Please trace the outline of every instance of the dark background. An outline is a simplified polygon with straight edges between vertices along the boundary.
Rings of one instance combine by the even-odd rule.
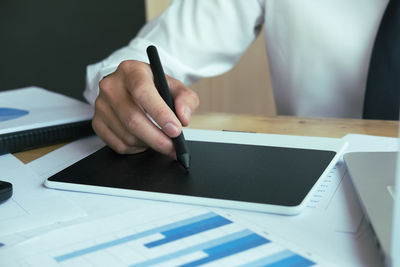
[[[0,0],[0,91],[34,85],[83,100],[82,94],[85,86],[85,80],[86,66],[104,59],[113,51],[127,44],[136,34],[145,21],[145,10],[144,1],[132,0],[119,0],[115,1],[97,0],[35,0]]]

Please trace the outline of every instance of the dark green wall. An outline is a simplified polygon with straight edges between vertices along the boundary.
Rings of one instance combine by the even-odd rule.
[[[144,0],[119,0],[113,1],[93,0],[0,0],[0,90],[4,90],[34,85],[62,93],[83,100],[82,94],[85,83],[85,69],[88,64],[94,63],[104,58],[116,49],[125,45],[133,38],[145,21]]]

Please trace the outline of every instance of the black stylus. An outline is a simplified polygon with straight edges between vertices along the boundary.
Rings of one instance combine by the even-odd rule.
[[[161,63],[156,47],[151,45],[147,49],[147,53],[149,60],[152,72],[154,77],[153,76],[155,86],[163,99],[174,113],[176,113],[173,101],[169,91],[169,89]],[[190,166],[190,156],[188,148],[184,136],[182,131],[178,137],[172,139],[176,153],[177,159],[187,170]]]

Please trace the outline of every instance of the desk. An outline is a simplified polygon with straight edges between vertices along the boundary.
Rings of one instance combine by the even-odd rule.
[[[267,231],[283,233],[282,238],[286,240],[283,244],[298,245],[308,249],[317,255],[322,255],[327,259],[317,258],[335,263],[339,258],[344,262],[358,263],[349,266],[366,266],[366,263],[376,263],[378,258],[375,254],[375,244],[368,231],[368,225],[362,218],[362,212],[353,212],[353,208],[345,207],[356,207],[350,196],[355,194],[345,194],[346,180],[337,179],[338,183],[334,185],[332,192],[337,192],[339,197],[326,198],[328,203],[335,203],[328,209],[328,205],[314,212],[310,210],[305,216],[297,217],[283,217],[266,214],[250,213],[236,210],[230,211],[229,216],[239,216],[237,218],[246,218],[246,227],[255,226]],[[191,124],[191,128],[240,131],[250,131],[266,133],[335,137],[339,138],[349,133],[353,133],[397,137],[398,121],[376,121],[345,119],[316,119],[279,116],[271,117],[220,114],[195,115]],[[178,204],[169,209],[170,203],[151,203],[155,208],[149,208],[149,202],[142,200],[104,196],[89,194],[74,194],[65,192],[73,203],[78,203],[88,214],[87,218],[74,220],[75,238],[80,242],[91,239],[98,240],[99,236],[81,236],[92,233],[76,221],[91,219],[107,214],[106,220],[111,220],[114,228],[106,230],[115,232],[126,227],[133,227],[129,224],[137,221],[138,214],[145,214],[152,217],[145,212],[154,211],[160,219],[158,226],[167,223],[162,219],[174,214],[183,214],[183,207],[178,213]],[[64,145],[60,144],[16,154],[18,158],[26,163]],[[95,225],[90,224],[90,229],[103,229],[105,224],[102,219],[98,221],[94,221]],[[30,245],[35,244],[27,242],[26,246],[17,247],[15,251],[30,251]],[[71,230],[65,231],[59,227],[60,234],[57,240],[64,240],[62,234],[67,234],[70,238]],[[63,246],[73,251],[77,241],[71,244],[66,241]],[[51,242],[46,242],[47,251],[53,251],[55,245]],[[339,177],[345,177],[341,173],[342,168],[338,168],[333,174]],[[358,227],[349,216],[356,221],[361,220]],[[333,218],[344,218],[344,220],[329,220]],[[132,213],[124,215],[127,210]],[[44,255],[41,251],[37,257]],[[161,211],[165,215],[158,215]],[[42,242],[40,238],[36,242]],[[351,205],[346,204],[351,201]]]
[[[246,115],[239,115],[216,113],[201,115],[193,115],[189,128],[220,130],[243,131],[249,131],[262,133],[295,135],[329,137],[335,137],[339,138],[349,133],[394,137],[398,136],[399,125],[398,121],[365,120],[357,119],[316,118],[306,118],[287,116],[274,116],[270,117]],[[14,154],[23,162],[27,163],[36,159],[64,145],[64,143]]]

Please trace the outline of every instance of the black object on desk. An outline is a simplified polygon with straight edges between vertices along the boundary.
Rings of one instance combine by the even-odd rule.
[[[155,86],[163,99],[172,111],[176,114],[174,105],[173,100],[170,94],[169,89],[161,63],[157,50],[155,46],[150,46],[147,48],[147,52],[152,72],[153,72]],[[172,139],[178,161],[188,170],[190,166],[190,156],[183,133],[183,132],[177,137]]]
[[[13,153],[40,147],[78,139],[82,137],[90,136],[94,134],[90,120],[76,122],[56,125],[14,132],[4,134],[0,134],[0,154]]]
[[[12,184],[8,182],[2,181],[0,181],[0,203],[4,202],[12,196]]]

